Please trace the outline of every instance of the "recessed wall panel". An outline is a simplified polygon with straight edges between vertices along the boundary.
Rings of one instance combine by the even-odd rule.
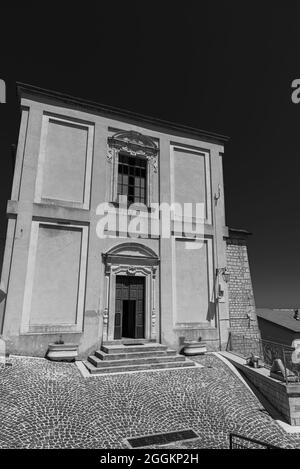
[[[84,203],[85,181],[87,154],[88,128],[86,127],[65,122],[49,119],[48,125],[43,168],[42,198],[55,199],[66,201]]]
[[[210,167],[209,154],[174,146],[173,149],[173,166],[174,170],[173,185],[173,198],[175,203],[181,204],[183,212],[185,203],[193,204],[193,216],[199,218],[199,212],[206,222],[207,223],[211,223],[211,198]],[[195,204],[203,204],[197,215],[196,213],[196,208]]]
[[[206,242],[196,243],[192,241],[184,241],[176,239],[175,244],[176,274],[176,323],[205,323],[210,321],[212,303],[211,292],[211,254],[210,245]],[[199,248],[195,249],[196,245]]]
[[[82,233],[81,229],[61,227],[39,224],[34,269],[30,316],[30,325],[49,325],[53,326],[57,325],[72,324],[76,322],[80,268],[81,248]]]

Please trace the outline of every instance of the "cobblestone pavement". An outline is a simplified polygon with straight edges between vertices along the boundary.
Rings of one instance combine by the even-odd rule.
[[[168,446],[175,448],[228,448],[228,434],[232,431],[276,445],[291,448],[300,448],[300,436],[288,435],[264,410],[259,402],[234,374],[217,356],[211,354],[196,359],[204,366],[187,369],[135,373],[84,379],[75,364],[49,362],[43,359],[21,358],[12,358],[13,367],[0,366],[0,448],[126,448],[124,438],[191,428],[199,435],[199,439],[189,442],[176,443]]]

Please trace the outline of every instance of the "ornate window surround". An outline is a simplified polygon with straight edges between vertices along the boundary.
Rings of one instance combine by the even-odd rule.
[[[111,165],[110,188],[110,202],[118,203],[118,196],[117,192],[118,180],[118,169],[119,153],[123,152],[133,156],[136,156],[147,159],[147,182],[146,203],[147,207],[151,204],[153,191],[153,176],[158,170],[158,146],[152,138],[135,131],[121,131],[108,138],[107,160]]]
[[[157,330],[156,291],[156,277],[159,260],[158,256],[148,247],[138,243],[130,242],[132,243],[122,243],[115,246],[108,251],[102,254],[103,261],[105,265],[105,307],[103,313],[103,342],[114,340],[115,304],[116,282],[116,276],[120,275],[141,276],[145,277],[145,339],[156,339],[157,335]]]

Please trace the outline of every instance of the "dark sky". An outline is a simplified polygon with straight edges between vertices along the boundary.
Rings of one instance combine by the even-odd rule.
[[[97,1],[97,8],[88,2],[66,9],[53,4],[41,2],[36,7],[1,7],[0,52],[0,77],[7,82],[7,104],[0,106],[0,153],[1,157],[0,192],[1,238],[5,236],[5,206],[10,194],[12,168],[10,145],[16,143],[18,128],[18,113],[15,95],[15,82],[20,81],[172,121],[228,135],[232,138],[225,148],[224,168],[227,226],[247,229],[254,233],[249,242],[249,253],[257,306],[282,307],[300,307],[300,181],[300,106],[291,102],[291,82],[300,76],[300,31],[299,22],[300,6],[276,6],[270,2],[237,2],[229,0],[220,2],[198,0],[182,2],[140,0],[123,2]]]

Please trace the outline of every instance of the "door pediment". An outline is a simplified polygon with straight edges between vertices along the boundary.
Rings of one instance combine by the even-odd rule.
[[[122,243],[115,246],[106,252],[102,254],[104,260],[106,264],[131,264],[136,263],[140,265],[157,265],[159,262],[159,258],[155,252],[150,248],[144,245],[137,243],[131,242],[133,243]]]

